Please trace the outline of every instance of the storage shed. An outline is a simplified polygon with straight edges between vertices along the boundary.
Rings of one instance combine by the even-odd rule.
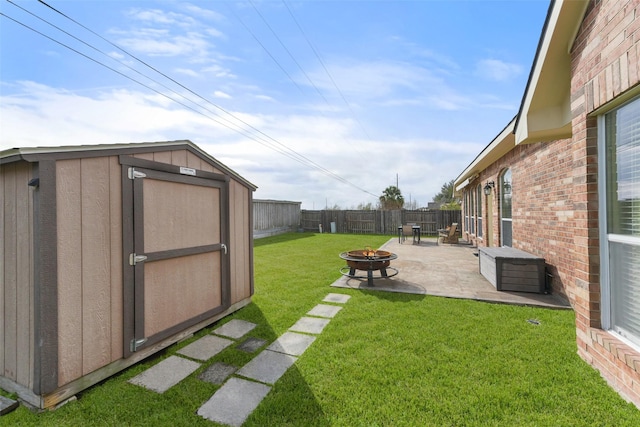
[[[0,152],[0,249],[0,388],[17,393],[22,399],[39,408],[48,408],[250,303],[253,290],[252,198],[256,187],[189,141],[44,148],[18,148]]]

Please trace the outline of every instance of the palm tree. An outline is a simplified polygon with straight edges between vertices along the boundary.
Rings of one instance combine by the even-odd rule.
[[[383,192],[379,199],[380,203],[382,209],[401,209],[404,204],[404,199],[399,188],[395,186],[388,186]]]

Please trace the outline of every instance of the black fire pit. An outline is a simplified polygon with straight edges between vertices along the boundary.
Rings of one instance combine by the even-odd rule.
[[[373,250],[368,247],[363,250],[355,250],[341,253],[339,256],[347,262],[347,266],[340,269],[341,274],[350,278],[367,278],[367,282],[368,286],[373,286],[374,271],[379,271],[380,275],[376,278],[385,278],[392,277],[398,274],[398,270],[394,267],[390,267],[390,261],[397,258],[397,254],[382,250]],[[356,275],[356,270],[364,271],[368,272],[366,276],[360,276]],[[392,270],[391,274],[386,270]]]

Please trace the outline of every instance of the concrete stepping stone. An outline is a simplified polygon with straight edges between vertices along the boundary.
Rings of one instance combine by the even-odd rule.
[[[344,303],[346,303],[351,297],[351,296],[343,294],[331,293],[330,292],[323,300],[323,302]]]
[[[318,304],[311,310],[306,315],[321,317],[329,318],[333,318],[343,307],[338,306],[323,304]]]
[[[268,384],[274,384],[298,358],[290,355],[267,350],[264,350],[242,368],[236,374]]]
[[[205,361],[216,355],[229,346],[234,343],[234,341],[220,337],[211,335],[207,335],[177,351],[177,353],[194,359]]]
[[[267,340],[251,337],[250,337],[236,347],[239,350],[243,351],[247,353],[253,353],[261,347],[266,344]]]
[[[176,356],[170,356],[154,366],[148,369],[140,374],[129,380],[130,383],[138,385],[159,393],[163,393],[170,388],[184,379],[200,367],[199,363]]]
[[[257,325],[251,322],[246,321],[238,319],[234,319],[218,328],[213,331],[213,333],[235,339],[238,339],[249,332],[254,329]]]
[[[321,318],[315,317],[301,317],[293,326],[289,328],[289,330],[299,332],[315,334],[320,334],[324,328],[330,321],[330,319]]]
[[[220,362],[216,362],[199,375],[198,378],[203,381],[208,382],[212,384],[219,385],[223,384],[225,380],[237,370],[237,367]]]
[[[15,400],[2,396],[0,396],[0,416],[4,415],[11,412],[16,409],[19,405],[19,402]]]
[[[198,409],[197,414],[202,417],[211,421],[231,426],[241,426],[247,418],[260,403],[269,392],[271,387],[266,385],[238,378],[230,378],[220,389],[215,392],[213,396]]]
[[[269,346],[268,345],[267,350],[283,353],[295,356],[299,356],[312,344],[316,337],[309,335],[292,332],[286,332]]]

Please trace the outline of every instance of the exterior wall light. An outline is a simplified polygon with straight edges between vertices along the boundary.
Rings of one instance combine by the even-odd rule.
[[[507,181],[505,181],[503,186],[505,195],[506,194],[511,194],[512,187],[510,183]]]
[[[488,181],[484,187],[484,193],[487,197],[488,196],[492,194],[492,190],[495,185],[494,181]]]

